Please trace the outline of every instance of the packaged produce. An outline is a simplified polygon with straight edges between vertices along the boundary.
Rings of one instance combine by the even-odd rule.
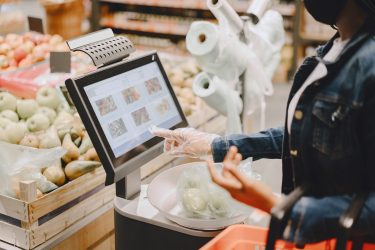
[[[234,200],[226,190],[212,182],[206,163],[197,163],[197,165],[189,168],[182,173],[178,180],[177,189],[177,199],[185,216],[192,218],[208,219],[229,218],[236,216],[239,213],[247,210],[246,206]],[[252,170],[251,165],[251,159],[241,162],[240,170],[250,178],[259,179],[259,175]],[[214,164],[218,172],[222,172],[222,164]]]
[[[0,192],[18,198],[17,193],[19,182],[25,180],[35,180],[37,183],[38,189],[43,192],[48,192],[58,187],[50,182],[41,174],[41,170],[45,167],[53,164],[65,154],[65,149],[60,147],[51,149],[39,149],[3,142],[0,141],[0,158],[2,159],[0,162]]]

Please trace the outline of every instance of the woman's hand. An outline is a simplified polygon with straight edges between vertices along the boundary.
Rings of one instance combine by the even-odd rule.
[[[230,193],[233,198],[246,204],[264,211],[270,213],[271,209],[278,203],[280,199],[272,193],[272,190],[266,185],[262,182],[254,180],[250,180],[243,174],[237,168],[242,158],[241,154],[239,154],[237,148],[233,146],[229,150],[224,160],[223,165],[223,171],[222,176],[217,172],[212,161],[211,160],[207,161],[210,173],[213,181],[217,184],[224,188]]]
[[[204,157],[212,154],[211,149],[211,145],[213,141],[219,135],[201,132],[196,130],[192,128],[182,128],[174,130],[175,131],[154,127],[150,129],[150,130],[153,135],[165,138],[164,148],[166,152],[170,153],[170,155],[178,157],[187,156],[187,157],[196,158]]]

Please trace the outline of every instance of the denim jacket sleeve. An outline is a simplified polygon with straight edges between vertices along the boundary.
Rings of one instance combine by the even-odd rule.
[[[243,157],[245,159],[252,156],[254,161],[262,158],[277,159],[281,159],[282,149],[282,145],[284,133],[284,127],[279,127],[277,128],[273,128],[257,133],[249,135],[236,134],[217,138],[213,141],[212,146],[213,157],[215,162],[219,162],[223,161],[226,154],[228,150],[231,146],[236,146]]]

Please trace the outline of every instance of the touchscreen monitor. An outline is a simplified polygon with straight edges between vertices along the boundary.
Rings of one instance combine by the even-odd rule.
[[[117,181],[135,169],[141,166],[162,152],[162,139],[153,136],[149,131],[150,125],[171,129],[187,126],[186,120],[158,57],[156,53],[144,56],[105,67],[85,76],[74,79],[69,79],[66,83],[68,90],[87,129],[107,173],[107,184]]]

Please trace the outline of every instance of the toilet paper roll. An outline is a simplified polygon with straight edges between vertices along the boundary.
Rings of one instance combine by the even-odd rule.
[[[226,133],[241,133],[242,129],[240,115],[242,111],[243,106],[242,101],[237,92],[229,87],[226,83],[217,77],[216,76],[212,76],[204,72],[200,72],[196,77],[193,84],[193,91],[196,95],[200,97],[211,107],[216,110],[221,114],[227,117],[227,126]]]
[[[186,37],[186,45],[189,52],[196,58],[198,63],[203,70],[220,78],[226,81],[230,81],[239,77],[243,73],[247,66],[248,57],[247,56],[249,48],[244,44],[239,41],[238,37],[224,32],[216,25],[209,22],[201,21],[193,22]]]
[[[230,30],[236,34],[240,33],[242,31],[243,27],[243,22],[240,17],[236,12],[230,5],[226,0],[207,0],[207,5],[209,9],[213,14],[219,22],[220,25],[227,25]]]

